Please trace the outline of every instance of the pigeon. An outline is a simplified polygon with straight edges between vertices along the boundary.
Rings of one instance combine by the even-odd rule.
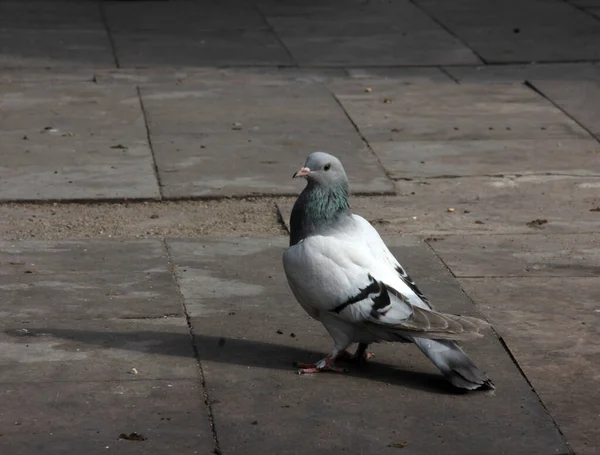
[[[370,357],[366,349],[370,343],[387,342],[414,343],[454,386],[462,389],[495,388],[493,383],[470,359],[455,341],[481,338],[480,330],[490,325],[479,318],[442,313],[434,310],[428,300],[389,250],[375,228],[365,219],[351,212],[349,202],[349,182],[342,164],[335,156],[322,152],[315,152],[309,155],[304,166],[292,176],[307,179],[307,184],[293,206],[290,222],[290,242],[283,255],[284,271],[293,294],[306,312],[324,325],[334,342],[333,352],[314,364],[296,363],[300,374],[329,371],[338,372],[346,371],[337,365],[337,360],[348,360],[362,363]],[[355,343],[359,344],[354,356],[345,350]]]

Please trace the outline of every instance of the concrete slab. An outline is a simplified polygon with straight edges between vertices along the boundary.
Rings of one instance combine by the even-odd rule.
[[[300,65],[313,66],[359,66],[476,64],[481,61],[458,40],[448,33],[410,2],[400,2],[384,4],[380,2],[372,5],[368,4],[349,3],[343,6],[334,7],[330,5],[306,6],[260,6],[263,13],[294,58]]]
[[[598,82],[599,77],[596,81],[587,81],[574,84],[570,81],[566,82],[535,80],[532,81],[533,85],[552,101],[582,125],[596,137],[600,142],[600,111],[597,109],[600,104],[600,82]]]
[[[527,139],[466,141],[462,140],[439,141],[373,142],[369,144],[392,179],[406,179],[430,177],[489,176],[541,174],[565,174],[583,176],[600,176],[600,160],[594,158],[600,154],[600,143],[592,139]],[[568,154],[569,160],[563,159]]]
[[[306,316],[287,289],[280,262],[286,239],[270,240],[243,239],[226,241],[204,239],[193,242],[172,239],[169,244],[179,278],[186,301],[190,295],[196,300],[191,302],[193,330],[203,367],[221,448],[224,453],[338,453],[345,450],[354,453],[395,453],[394,443],[406,444],[407,453],[442,453],[449,447],[462,454],[490,454],[524,452],[535,454],[564,453],[568,451],[556,429],[535,396],[492,334],[488,334],[484,342],[467,345],[467,350],[496,380],[498,388],[495,394],[475,393],[466,395],[453,393],[423,356],[406,346],[376,346],[377,359],[366,371],[340,375],[298,376],[291,364],[294,360],[315,361],[331,346],[321,326]],[[394,242],[395,249],[428,294],[445,309],[473,311],[471,304],[441,264],[426,247],[412,237]],[[212,277],[212,286],[206,284],[207,271]]]
[[[407,85],[411,84],[430,83],[436,83],[453,82],[453,80],[439,68],[426,67],[416,68],[397,67],[395,68],[347,68],[348,75],[352,78],[365,80],[366,83],[370,79],[392,79]]]
[[[358,197],[350,200],[353,211],[369,220],[381,232],[388,235],[416,234],[425,236],[464,233],[489,233],[500,234],[517,233],[528,234],[541,232],[552,233],[594,232],[597,228],[600,217],[594,209],[600,204],[597,187],[600,183],[598,178],[581,179],[564,176],[532,176],[519,177],[488,177],[417,180],[401,181],[397,183],[397,196],[381,198]],[[277,203],[282,218],[288,227],[293,201]],[[534,220],[541,220],[539,225]]]
[[[264,134],[291,134],[308,136],[338,134],[336,135],[355,134],[356,130],[327,88],[317,83],[294,83],[284,79],[252,75],[232,79],[210,80],[202,84],[187,85],[183,87],[174,87],[170,85],[156,85],[142,88],[142,98],[152,135],[171,134],[226,133],[233,136],[243,131]]]
[[[394,185],[387,177],[375,157],[356,132],[343,136],[337,134],[308,136],[303,134],[281,135],[256,133],[233,130],[230,134],[182,135],[166,135],[152,136],[152,143],[158,166],[164,197],[169,198],[220,196],[283,195],[297,195],[304,184],[291,178],[292,174],[300,168],[309,153],[318,150],[330,151],[343,159],[347,164],[348,171],[353,177],[353,191],[363,193],[394,193]]]
[[[269,26],[251,3],[236,2],[232,5],[225,2],[214,3],[206,2],[200,3],[176,0],[167,2],[147,1],[124,2],[120,1],[105,1],[101,3],[106,16],[108,26],[112,32],[138,32],[162,35],[166,33],[177,34],[200,30],[268,30]],[[136,20],[131,20],[134,16]]]
[[[531,64],[501,65],[492,65],[473,67],[444,67],[443,69],[460,82],[471,83],[522,83],[526,81],[537,80],[548,80],[571,81],[576,83],[580,81],[592,81],[600,79],[600,65],[596,63],[553,63],[549,64]]]
[[[0,1],[0,29],[7,30],[30,30],[34,31],[45,30],[92,30],[104,32],[105,28],[98,3],[92,2],[52,1],[14,1]]]
[[[48,319],[135,318],[156,317],[161,318],[167,315],[181,315],[183,311],[168,266],[168,262],[159,240],[145,240],[124,242],[109,240],[35,241],[0,242],[0,259],[4,265],[0,274],[3,278],[0,287],[0,313],[4,319]]]
[[[0,200],[96,199],[129,198],[156,198],[160,196],[156,180],[152,155],[148,144],[144,118],[135,87],[109,87],[88,83],[55,83],[52,90],[34,82],[0,85],[2,111],[0,125],[0,158],[2,174],[0,178]]]
[[[294,63],[276,35],[271,30],[199,30],[189,34],[177,33],[160,35],[149,33],[128,33],[114,32],[113,37],[117,58],[120,67],[179,67],[213,66],[290,65]]]
[[[73,448],[91,455],[110,454],[175,453],[185,455],[213,453],[213,442],[201,388],[196,380],[171,381],[85,382],[51,382],[44,384],[42,392],[39,384],[15,383],[1,388],[0,395],[3,405],[0,414],[0,425],[3,429],[3,434],[0,438],[0,451],[7,454],[18,455],[30,454],[49,455],[72,453]],[[148,439],[141,441],[121,439],[120,435],[134,432],[142,435]]]
[[[485,140],[580,138],[589,139],[589,134],[544,98],[528,88],[518,85],[486,85],[428,84],[404,86],[388,80],[370,82],[370,91],[366,91],[363,81],[350,81],[332,82],[329,86],[360,130],[369,142],[407,141],[416,140]]]
[[[68,83],[93,82],[96,70],[89,68],[72,68],[66,69],[62,68],[16,68],[10,69],[4,68],[0,74],[0,85],[11,84],[15,85],[17,84],[38,83],[36,84],[50,83],[54,84],[59,83]]]
[[[559,278],[463,279],[460,284],[487,316],[510,349],[515,358],[561,429],[575,453],[583,455],[595,455],[600,439],[600,418],[596,405],[600,399],[600,394],[596,386],[600,371],[600,332],[597,327],[600,317],[600,295],[597,284],[597,278],[570,278]]]
[[[573,7],[565,2],[548,2],[544,0],[532,0],[525,2],[514,0],[500,3],[492,1],[464,0],[449,2],[437,0],[419,0],[418,4],[477,53],[487,63],[525,63],[536,62],[597,60],[600,56],[600,23],[584,12]]]
[[[428,243],[450,269],[454,275],[460,278],[499,277],[597,277],[600,273],[600,237],[596,234],[561,235],[546,235],[541,234],[522,236],[507,235],[499,236],[451,236]]]
[[[8,315],[3,319],[0,343],[3,354],[0,364],[0,383],[12,383],[23,380],[31,383],[117,380],[122,382],[156,379],[191,379],[199,376],[198,365],[193,351],[186,319],[181,317],[135,320],[83,320],[74,325],[72,320],[53,320],[49,321],[31,320],[27,324]]]
[[[106,31],[82,30],[0,30],[0,68],[26,68],[101,67],[115,67],[115,61],[108,35]]]

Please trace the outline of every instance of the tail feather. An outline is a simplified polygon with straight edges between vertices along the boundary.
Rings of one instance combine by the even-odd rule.
[[[485,388],[494,389],[495,387],[492,381],[488,378],[486,374],[477,368],[476,366],[458,345],[454,341],[446,340],[434,340],[422,338],[413,338],[412,340],[419,348],[440,370],[453,385],[457,387],[472,390],[480,388]]]

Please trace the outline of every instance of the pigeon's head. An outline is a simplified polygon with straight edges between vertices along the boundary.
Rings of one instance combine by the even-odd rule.
[[[300,177],[304,177],[311,183],[323,185],[340,184],[347,184],[347,177],[341,162],[335,157],[329,154],[322,152],[314,152],[308,156],[303,167],[292,176],[295,178]]]

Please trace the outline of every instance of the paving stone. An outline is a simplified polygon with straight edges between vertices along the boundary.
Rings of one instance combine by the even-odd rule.
[[[515,0],[499,3],[494,1],[462,0],[451,2],[436,0],[419,0],[418,4],[477,53],[487,63],[517,63],[594,60],[600,59],[600,24],[594,18],[564,2],[548,2],[544,0],[530,0],[526,2]]]
[[[109,28],[113,33],[130,32],[135,32],[163,34],[168,33],[173,34],[201,30],[237,30],[241,29],[268,30],[269,27],[253,5],[240,2],[236,2],[234,7],[226,2],[198,4],[194,2],[184,1],[170,1],[166,2],[154,1],[137,1],[133,2],[113,1],[103,1],[102,6],[106,15]],[[135,16],[134,22],[130,19]]]
[[[32,383],[114,380],[123,381],[134,381],[154,379],[195,379],[199,373],[185,317],[135,320],[78,321],[74,327],[73,321],[56,320],[48,321],[11,321],[11,316],[3,317],[0,342],[3,355],[0,361],[0,383],[13,383],[17,378]]]
[[[350,200],[353,212],[365,217],[381,232],[388,235],[418,234],[426,236],[463,233],[493,233],[497,234],[518,233],[527,234],[543,232],[548,234],[552,233],[595,232],[600,221],[600,214],[595,210],[600,204],[598,194],[599,178],[576,178],[565,176],[533,176],[508,177],[438,179],[401,181],[397,183],[397,196],[379,198],[357,197]],[[277,203],[281,218],[289,229],[289,220],[294,201],[282,202]]]
[[[600,82],[598,82],[599,77],[596,81],[589,81],[579,82],[575,84],[571,81],[565,82],[536,80],[532,81],[533,85],[552,101],[586,128],[600,140],[600,111],[597,109],[600,104]]]
[[[110,453],[119,454],[174,453],[185,455],[213,453],[213,440],[204,405],[202,392],[196,379],[173,381],[81,382],[53,382],[45,384],[42,392],[39,384],[28,384],[21,381],[2,387],[0,395],[3,405],[0,414],[0,425],[3,430],[0,440],[0,451],[5,454],[18,455],[32,454],[49,455],[73,453],[74,446],[78,452],[94,455]],[[121,434],[135,433],[145,436],[148,440],[134,441],[120,439]]]
[[[81,30],[6,30],[2,29],[0,33],[0,68],[31,68],[94,67],[115,67],[115,61],[107,31]]]
[[[2,318],[34,320],[45,319],[140,318],[183,314],[179,298],[169,270],[166,255],[159,240],[122,241],[102,240],[34,241],[0,242],[0,260],[4,265],[0,274],[2,281],[0,285],[0,313]]]
[[[274,8],[261,6],[263,13],[294,58],[300,65],[315,66],[323,65],[344,66],[430,65],[451,64],[474,64],[481,62],[471,51],[412,4],[408,2],[398,2],[387,4],[379,3],[374,7],[368,4],[348,4],[342,8],[325,5],[312,6],[308,5],[302,7],[282,5]]]
[[[0,85],[2,111],[0,125],[0,158],[2,174],[0,178],[0,199],[11,200],[144,198],[158,198],[159,194],[151,152],[148,144],[144,118],[135,87],[109,87],[88,83],[56,83],[50,91],[40,84],[30,83]]]
[[[387,178],[376,159],[357,133],[343,136],[337,134],[309,136],[300,134],[285,135],[265,134],[232,130],[231,134],[181,135],[153,136],[152,143],[157,162],[163,193],[166,198],[175,198],[199,196],[247,196],[264,194],[277,195],[296,195],[301,191],[303,182],[292,179],[292,174],[301,167],[309,153],[318,150],[333,152],[345,161],[353,180],[353,191],[363,193],[394,193],[393,183]]]
[[[361,79],[366,81],[370,79],[392,79],[395,81],[399,81],[405,84],[436,83],[453,82],[453,80],[439,68],[424,67],[418,68],[394,67],[396,68],[348,68],[347,71],[350,77],[357,79]]]
[[[600,237],[596,234],[560,235],[549,235],[540,234],[521,236],[510,235],[494,236],[451,236],[429,242],[431,246],[450,269],[454,275],[460,278],[497,277],[597,277],[600,273]]]
[[[566,437],[575,453],[583,455],[595,455],[600,439],[600,418],[596,405],[600,399],[600,394],[596,386],[600,371],[600,333],[598,329],[600,318],[600,294],[597,284],[597,278],[568,278],[462,279],[461,285],[493,324],[495,329],[501,336]]]
[[[55,1],[1,1],[0,6],[0,29],[7,30],[30,30],[34,31],[47,30],[92,30],[104,32],[105,28],[98,3],[89,2]]]
[[[568,451],[552,422],[493,334],[489,333],[483,342],[469,344],[466,349],[496,381],[499,389],[494,393],[455,394],[425,358],[409,346],[385,345],[374,347],[377,357],[367,370],[343,375],[300,376],[290,364],[295,360],[304,361],[317,360],[332,345],[320,325],[305,315],[288,290],[282,270],[281,257],[286,240],[231,239],[226,241],[203,239],[195,241],[172,240],[168,242],[186,301],[192,295],[191,308],[193,329],[205,376],[221,448],[224,453],[337,453],[345,449],[355,453],[396,453],[390,444],[407,442],[407,453],[442,453],[449,447],[462,454],[487,454],[525,452],[535,454],[564,453]],[[412,237],[393,242],[394,248],[414,277],[441,308],[472,314],[473,307],[444,267],[426,247]]]
[[[586,176],[600,176],[600,160],[595,159],[600,153],[600,144],[593,139],[558,139],[466,140],[432,141],[374,142],[370,144],[389,176],[395,179],[407,179],[429,177],[443,177],[496,175],[563,174]],[[567,154],[569,159],[565,160]]]
[[[472,67],[443,67],[444,70],[462,83],[522,83],[533,79],[538,80],[567,80],[576,82],[583,81],[592,81],[600,79],[600,65],[596,63],[554,63],[550,64],[526,64],[504,65],[492,65]]]
[[[435,140],[485,140],[580,138],[589,139],[589,134],[549,102],[534,91],[520,85],[487,85],[427,84],[403,86],[391,81],[371,82],[371,92],[365,92],[364,82],[351,80],[332,83],[329,86],[364,136],[371,143],[394,141]]]
[[[249,75],[235,78],[237,82],[234,86],[226,79],[220,81],[210,80],[204,83],[175,88],[166,85],[143,88],[142,97],[152,135],[169,134],[227,133],[233,135],[243,131],[257,133],[311,135],[334,133],[340,135],[355,133],[355,129],[326,87],[313,83],[295,84],[282,78],[266,78],[262,76]]]
[[[190,34],[181,33],[165,34],[149,33],[114,33],[113,36],[119,67],[177,67],[212,66],[289,65],[294,63],[274,33],[269,30],[198,30]]]

